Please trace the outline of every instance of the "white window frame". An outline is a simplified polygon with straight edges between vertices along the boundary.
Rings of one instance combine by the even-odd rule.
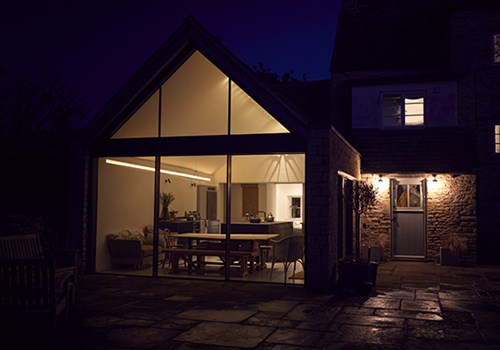
[[[492,60],[493,64],[500,64],[500,33],[494,33],[492,36]]]
[[[289,209],[289,214],[288,218],[295,219],[301,219],[302,217],[302,196],[300,195],[290,195],[289,197],[288,195],[288,200],[290,211]],[[298,207],[299,215],[298,217],[293,215],[293,211],[295,210],[293,207],[293,200],[295,199],[299,199],[299,203],[300,203]]]
[[[498,124],[494,126],[494,149],[496,154],[500,154],[500,124]]]
[[[380,105],[381,113],[381,128],[392,128],[396,129],[409,128],[421,128],[425,126],[426,118],[426,99],[425,92],[421,91],[412,91],[410,92],[383,92],[381,95]],[[384,120],[384,102],[388,96],[399,96],[400,102],[399,106],[400,108],[400,125],[385,125]],[[417,97],[422,98],[422,124],[412,125],[408,125],[406,121],[407,117],[406,110],[406,103],[405,101],[411,97]]]

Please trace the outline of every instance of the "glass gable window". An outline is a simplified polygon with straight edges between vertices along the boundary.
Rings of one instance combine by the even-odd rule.
[[[419,93],[411,94],[398,94],[384,94],[382,98],[382,127],[405,127],[424,126],[424,95]]]
[[[199,52],[195,51],[168,79],[150,98],[143,103],[113,135],[113,139],[124,138],[165,137],[219,135],[267,134],[290,133],[287,129],[239,86],[231,80],[209,60]]]
[[[495,125],[495,132],[494,130],[495,136],[495,153],[500,153],[500,125]]]

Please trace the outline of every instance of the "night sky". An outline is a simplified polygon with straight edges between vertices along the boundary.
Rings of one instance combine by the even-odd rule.
[[[11,73],[30,73],[46,68],[55,72],[71,85],[80,88],[88,97],[92,114],[98,111],[102,106],[181,24],[188,15],[193,15],[214,35],[220,37],[224,45],[251,67],[260,62],[279,74],[294,70],[294,77],[301,79],[305,73],[308,80],[329,79],[329,63],[332,53],[340,0],[266,0],[241,1],[231,0],[182,0],[170,1],[150,0],[28,1],[18,0],[8,5],[0,4],[0,67]]]

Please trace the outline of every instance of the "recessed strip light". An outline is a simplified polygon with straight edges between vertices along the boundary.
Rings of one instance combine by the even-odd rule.
[[[109,164],[115,165],[132,168],[148,171],[154,172],[156,170],[152,167],[144,166],[142,165],[125,162],[113,160],[111,159],[106,159],[106,163]],[[192,179],[197,180],[210,182],[212,180],[208,177],[198,176],[180,172],[161,169],[160,168],[160,172],[166,174],[178,176]]]

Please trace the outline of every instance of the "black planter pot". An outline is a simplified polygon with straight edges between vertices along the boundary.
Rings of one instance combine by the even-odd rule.
[[[339,273],[339,278],[336,285],[337,292],[341,294],[362,295],[368,294],[374,291],[376,283],[378,264],[377,262],[356,260],[349,260],[347,261],[339,261],[338,269]]]

